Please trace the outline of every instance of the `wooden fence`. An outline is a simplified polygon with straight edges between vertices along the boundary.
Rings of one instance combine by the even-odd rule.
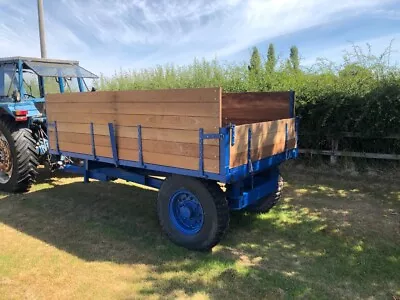
[[[389,139],[400,140],[400,135],[392,135],[381,137],[364,137],[359,134],[348,132],[344,132],[340,134],[339,133],[339,137],[327,137],[330,141],[331,149],[327,150],[307,149],[299,149],[299,153],[304,154],[313,154],[317,155],[330,156],[330,160],[331,164],[336,164],[337,160],[337,157],[351,157],[375,159],[391,160],[395,160],[400,161],[400,154],[384,153],[357,152],[339,150],[339,141],[343,138],[349,138],[372,139],[370,138],[379,139]],[[304,136],[308,136],[313,134],[301,134]]]

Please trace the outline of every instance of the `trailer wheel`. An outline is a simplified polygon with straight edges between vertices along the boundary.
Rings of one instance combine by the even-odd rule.
[[[198,180],[190,177],[178,176],[173,175],[165,180],[159,191],[157,207],[159,220],[161,227],[168,237],[175,243],[189,249],[203,251],[208,250],[215,246],[221,239],[224,235],[229,225],[229,210],[228,203],[223,192],[215,182],[210,182],[203,180]]]
[[[22,127],[19,127],[11,121],[0,120],[0,190],[8,192],[27,192],[34,182],[37,175],[38,158],[36,152],[36,143],[34,138],[30,129]]]
[[[255,213],[266,213],[270,211],[279,201],[281,197],[281,193],[283,188],[284,182],[282,176],[279,175],[278,182],[278,186],[277,191],[259,200],[255,205],[251,205],[246,208],[247,213],[248,212]]]

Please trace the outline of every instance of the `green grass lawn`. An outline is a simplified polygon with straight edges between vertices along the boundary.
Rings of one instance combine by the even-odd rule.
[[[160,232],[155,213],[156,191],[126,184],[93,182],[88,185],[81,183],[81,178],[59,176],[49,179],[42,178],[30,193],[22,195],[1,194],[0,203],[0,299],[131,299],[149,298],[242,299],[396,299],[400,298],[400,183],[393,180],[335,178],[297,171],[294,175],[284,171],[286,182],[283,201],[268,214],[256,215],[232,214],[230,230],[221,244],[210,253],[191,252],[173,245]]]

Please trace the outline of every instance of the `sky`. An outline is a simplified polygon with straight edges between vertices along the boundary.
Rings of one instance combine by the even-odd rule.
[[[217,59],[222,61],[240,63],[249,59],[252,47],[257,46],[264,57],[269,43],[274,43],[279,56],[283,58],[288,56],[290,46],[295,45],[299,48],[303,66],[311,65],[317,58],[322,57],[336,62],[340,61],[346,49],[351,49],[353,43],[364,47],[369,42],[375,54],[380,54],[392,43],[392,63],[400,62],[400,0],[146,0],[44,0],[44,8],[48,58],[79,60],[82,66],[98,74],[112,75],[114,71],[145,68],[168,63],[183,65],[192,62],[194,58]],[[36,0],[0,0],[0,57],[13,56],[40,56]]]

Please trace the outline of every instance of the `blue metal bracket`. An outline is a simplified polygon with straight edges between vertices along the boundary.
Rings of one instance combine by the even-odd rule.
[[[230,136],[229,132],[230,128],[228,127],[224,127],[219,130],[220,134],[219,151],[220,149],[219,155],[220,165],[219,174],[222,174],[227,175],[229,171],[230,150]]]
[[[139,125],[137,126],[138,142],[138,158],[140,166],[144,167],[143,157],[142,140],[142,129],[141,125]]]
[[[202,176],[203,174],[204,176],[204,130],[205,129],[201,128],[199,130],[199,170]]]
[[[248,159],[248,163],[249,173],[252,174],[253,172],[253,166],[251,158],[251,154],[252,138],[252,131],[250,127],[248,130],[248,154],[247,152]]]
[[[285,149],[286,159],[288,156],[288,125],[286,122],[285,127]]]
[[[83,81],[84,80],[80,77],[77,78],[77,79],[79,90],[80,92],[84,92],[85,91]]]
[[[93,122],[91,122],[90,125],[90,130],[91,140],[92,154],[94,159],[96,159],[95,143],[94,128]]]
[[[116,141],[114,127],[113,123],[108,123],[109,128],[110,142],[112,150],[113,158],[115,165],[118,166],[119,164],[118,154],[117,149]]]
[[[59,85],[59,87],[60,93],[64,93],[65,92],[64,85],[64,78],[62,77],[58,77]]]
[[[84,160],[84,183],[89,183],[89,160],[85,159],[87,160]]]
[[[232,123],[230,127],[231,129],[231,146],[234,146],[235,144],[235,125],[233,124]]]
[[[56,150],[58,155],[60,154],[59,141],[58,136],[57,121],[54,121],[55,136],[56,140]]]

